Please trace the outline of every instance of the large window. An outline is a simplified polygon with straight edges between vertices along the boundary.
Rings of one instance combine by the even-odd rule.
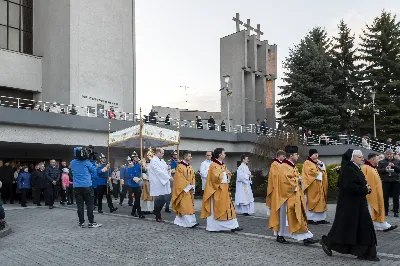
[[[33,27],[33,0],[0,0],[0,48],[16,51],[29,54],[32,54],[33,50],[33,39],[32,35]]]

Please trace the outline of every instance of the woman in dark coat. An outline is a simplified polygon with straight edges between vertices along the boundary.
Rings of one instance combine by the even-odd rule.
[[[358,259],[362,260],[379,261],[376,249],[377,242],[373,223],[368,209],[366,195],[370,193],[371,189],[367,183],[365,178],[360,168],[363,158],[361,151],[349,149],[342,157],[342,161],[341,170],[338,183],[339,194],[334,222],[328,236],[323,236],[321,240],[321,244],[325,253],[329,256],[332,256],[332,250],[344,254],[351,254],[357,256]]]

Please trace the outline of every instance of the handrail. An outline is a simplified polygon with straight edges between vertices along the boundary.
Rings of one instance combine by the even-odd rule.
[[[5,96],[0,96],[0,106],[51,112],[58,113],[91,117],[108,118],[115,120],[121,120],[126,121],[139,122],[140,118],[138,114],[111,110],[98,109],[92,106],[79,106],[71,104],[62,104],[54,102],[37,101],[29,99],[17,98]],[[203,121],[208,119],[188,120],[181,120],[168,117],[155,116],[144,115],[144,123],[155,124],[162,124],[166,126],[178,126],[178,121],[181,128],[182,127],[195,128],[199,130],[209,130],[236,133],[249,133],[268,136],[274,136],[282,134],[290,135],[287,132],[277,129],[270,128],[255,124],[241,125],[236,125],[232,126],[230,131],[225,123],[220,125]],[[304,133],[299,133],[299,143],[307,146],[324,145],[340,145],[349,144],[379,152],[383,152],[389,147],[393,149],[400,149],[400,145],[390,145],[373,140],[363,140],[360,136],[338,134],[333,137],[329,136],[322,136],[313,134],[307,137]]]

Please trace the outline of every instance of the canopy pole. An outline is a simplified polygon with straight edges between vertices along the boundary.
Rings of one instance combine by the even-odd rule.
[[[140,115],[139,113],[140,117],[140,158],[143,159],[143,137],[142,133],[143,125],[142,114],[142,110],[140,106]]]
[[[177,147],[178,161],[180,160],[179,146],[180,142],[180,121],[177,121],[178,131],[178,142]]]
[[[108,162],[110,165],[110,135],[111,121],[112,120],[108,119],[108,149],[107,154]],[[107,191],[106,191],[108,195],[109,189],[109,183],[110,179],[109,175],[110,173],[110,169],[108,169],[107,186]]]

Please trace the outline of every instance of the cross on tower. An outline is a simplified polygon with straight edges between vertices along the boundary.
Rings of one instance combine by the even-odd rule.
[[[241,22],[239,18],[239,13],[236,13],[236,17],[233,17],[233,21],[237,22],[236,23],[236,31],[239,32],[240,30],[240,25],[244,25],[243,24],[242,20]]]
[[[244,27],[248,28],[247,29],[247,35],[250,35],[252,29],[254,32],[254,28],[252,27],[251,27],[250,23],[250,19],[247,19],[247,23],[243,25],[245,26]]]
[[[257,29],[253,30],[257,33],[257,39],[260,40],[261,35],[265,34],[260,30],[260,24],[257,24]]]

